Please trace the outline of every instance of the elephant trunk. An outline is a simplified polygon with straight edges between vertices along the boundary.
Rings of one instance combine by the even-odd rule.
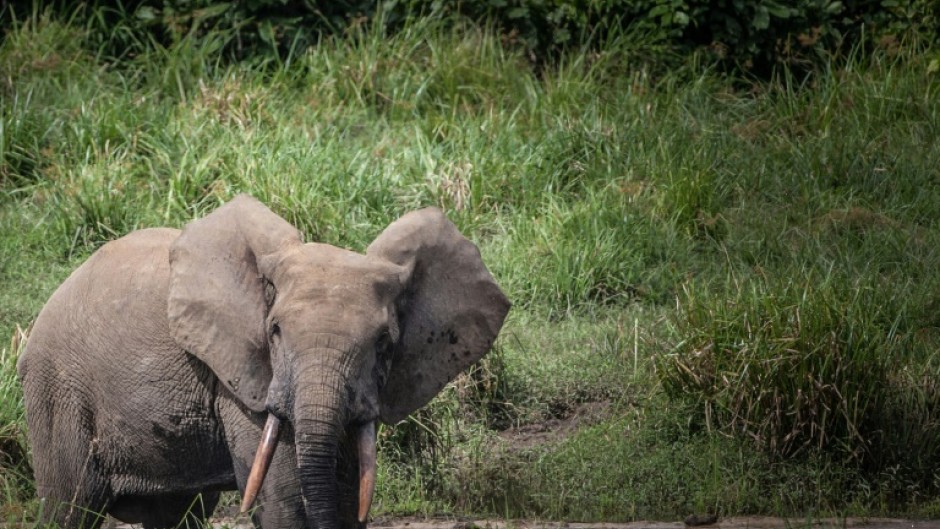
[[[334,338],[328,345],[304,355],[309,364],[297,371],[295,379],[293,415],[298,468],[309,526],[318,529],[331,529],[339,526],[340,521],[337,510],[340,502],[337,469],[340,439],[344,436],[346,423],[355,417],[347,415],[352,377],[359,373],[361,356],[356,345],[348,342],[340,344]],[[347,441],[356,447],[359,472],[356,481],[358,492],[358,505],[352,514],[361,525],[366,521],[374,489],[376,473],[376,438],[374,421],[358,425]]]
[[[339,443],[344,433],[348,398],[348,383],[355,370],[348,360],[358,358],[357,354],[338,348],[326,347],[305,353],[306,365],[296,370],[292,385],[293,403],[289,417],[294,426],[294,442],[302,494],[304,501],[308,526],[318,529],[333,529],[339,527],[339,493],[337,468],[339,453]],[[360,525],[366,521],[374,490],[376,471],[376,439],[374,421],[359,425],[353,434],[359,463],[357,520]],[[261,485],[275,448],[280,420],[272,413],[268,418],[247,483],[241,512],[249,509]]]
[[[297,444],[299,474],[306,512],[309,527],[320,529],[335,529],[339,527],[339,521],[337,509],[338,503],[338,487],[336,479],[336,443],[309,439]]]
[[[339,441],[344,421],[345,375],[334,369],[315,368],[306,371],[316,373],[322,377],[325,371],[331,374],[322,378],[306,381],[302,378],[298,380],[294,412],[295,442],[301,489],[305,504],[308,526],[317,529],[337,529],[339,525],[337,509],[338,504],[337,463]]]

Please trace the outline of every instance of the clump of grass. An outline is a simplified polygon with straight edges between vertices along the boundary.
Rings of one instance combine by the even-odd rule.
[[[940,438],[937,393],[931,384],[909,384],[910,373],[928,377],[922,362],[926,355],[910,326],[902,292],[887,290],[882,283],[811,274],[777,278],[761,276],[734,282],[725,296],[716,296],[698,283],[685,286],[678,319],[679,343],[657,363],[657,375],[668,395],[697,405],[697,419],[706,428],[748,437],[779,460],[813,452],[828,453],[857,468],[885,468],[884,463],[902,461],[911,450],[930,461],[940,456],[935,447]],[[903,438],[917,445],[902,448],[890,431],[904,430]]]
[[[59,112],[50,112],[46,106],[48,101],[65,99],[74,92],[73,85],[87,85],[87,78],[80,74],[84,68],[93,68],[91,59],[81,47],[82,33],[68,24],[45,17],[29,18],[8,31],[0,47],[0,93],[5,101],[0,110],[2,125],[0,129],[0,186],[26,185],[40,181],[51,149],[60,135],[60,130],[66,116]]]
[[[518,217],[510,235],[505,241],[506,253],[501,255],[495,266],[510,287],[523,301],[550,307],[561,313],[595,304],[619,304],[637,300],[662,301],[677,280],[679,271],[688,258],[683,244],[677,241],[681,236],[671,224],[657,222],[643,211],[619,185],[612,185],[590,193],[584,199],[568,201],[548,199],[533,217]]]

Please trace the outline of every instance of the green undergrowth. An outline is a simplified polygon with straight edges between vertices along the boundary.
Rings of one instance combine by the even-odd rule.
[[[720,513],[724,515],[758,513],[801,516],[812,513],[853,513],[855,499],[866,505],[877,499],[863,495],[870,492],[854,485],[860,482],[857,475],[845,475],[846,469],[816,456],[779,465],[753,446],[742,440],[691,432],[681,415],[689,410],[670,406],[657,399],[641,401],[636,407],[615,410],[617,417],[580,428],[574,435],[547,446],[515,448],[512,440],[489,439],[485,454],[466,463],[458,475],[463,482],[455,488],[453,501],[471,512],[484,512],[512,517],[597,521],[652,519],[674,519],[684,513]],[[841,497],[834,497],[832,491],[839,490]]]
[[[241,192],[251,193],[302,230],[306,238],[362,251],[391,220],[419,206],[438,205],[477,245],[514,307],[491,355],[415,416],[382,430],[378,514],[453,513],[595,520],[683,517],[691,511],[730,514],[930,514],[940,498],[936,352],[940,343],[940,109],[935,51],[906,38],[902,47],[834,58],[805,78],[782,72],[766,83],[725,78],[693,56],[670,74],[653,74],[634,59],[646,44],[634,36],[612,39],[596,52],[567,54],[538,72],[489,29],[420,18],[391,35],[368,23],[280,59],[227,63],[220,54],[230,35],[186,36],[167,48],[144,40],[119,61],[104,54],[101,36],[67,19],[39,15],[20,21],[0,42],[0,334],[17,337],[0,357],[0,516],[15,521],[35,512],[25,458],[23,410],[13,370],[21,334],[58,284],[102,243],[140,227],[183,225]]]

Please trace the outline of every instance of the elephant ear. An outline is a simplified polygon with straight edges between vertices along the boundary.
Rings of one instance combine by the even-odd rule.
[[[265,280],[259,267],[262,257],[301,242],[300,234],[295,228],[250,196],[241,195],[205,217],[188,224],[170,248],[171,274],[168,301],[168,313],[171,335],[180,346],[206,363],[218,377],[246,406],[255,411],[263,411],[268,385],[272,377],[264,323],[268,307],[265,298]]]
[[[511,305],[486,268],[476,246],[460,234],[457,228],[435,207],[407,214],[389,226],[367,249],[368,255],[385,259],[405,268],[404,290],[397,303],[400,337],[394,353],[388,379],[380,395],[380,416],[385,423],[395,423],[427,403],[455,376],[480,359],[491,347]]]

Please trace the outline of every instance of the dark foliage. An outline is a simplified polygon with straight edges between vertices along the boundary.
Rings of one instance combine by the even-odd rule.
[[[251,0],[237,3],[212,0],[131,0],[121,3],[103,2],[90,6],[83,2],[61,0],[48,2],[2,2],[5,25],[33,10],[51,9],[87,16],[92,27],[102,30],[102,50],[117,56],[133,52],[135,44],[150,39],[167,44],[193,33],[222,32],[232,58],[279,55],[282,59],[317,42],[322,36],[340,34],[367,22],[377,22],[392,32],[410,17],[433,16],[456,20],[461,17],[496,25],[506,45],[521,48],[536,66],[550,61],[570,47],[594,47],[615,35],[638,34],[682,55],[702,51],[729,70],[765,75],[781,64],[805,68],[830,55],[842,53],[859,45],[895,47],[903,36],[916,33],[933,42],[940,36],[938,0],[762,0],[754,3],[742,0],[479,0],[459,2],[436,0],[365,0],[333,1],[311,0]],[[127,31],[106,31],[122,23]]]

